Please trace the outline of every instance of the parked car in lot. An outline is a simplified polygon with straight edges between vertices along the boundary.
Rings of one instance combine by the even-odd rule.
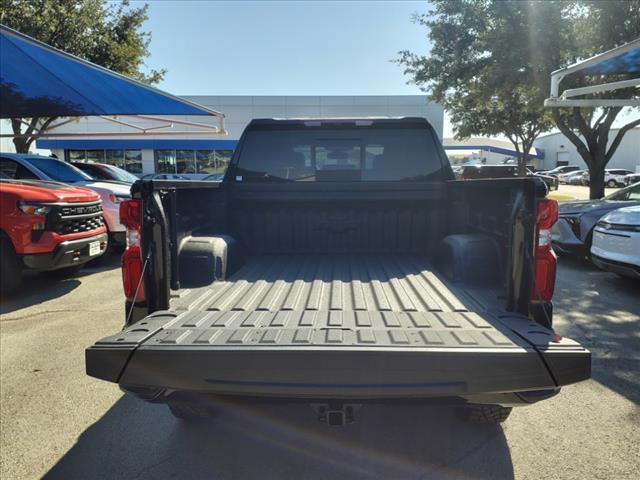
[[[626,206],[640,205],[640,182],[615,192],[610,195],[598,200],[573,201],[563,202],[559,204],[559,219],[552,229],[551,234],[554,250],[559,253],[568,254],[580,257],[589,257],[593,234],[593,229],[602,216],[611,211]]]
[[[506,178],[515,177],[517,174],[517,167],[513,165],[488,165],[479,164],[475,165],[463,165],[460,171],[459,178],[463,180],[498,178]]]
[[[60,182],[90,188],[100,195],[102,202],[102,210],[108,232],[109,244],[124,246],[126,229],[119,221],[119,208],[120,202],[131,198],[129,184],[122,184],[96,181],[88,175],[67,162],[55,158],[26,154],[0,153],[0,170],[11,179],[36,179]]]
[[[142,179],[147,180],[191,180],[191,178],[185,175],[172,173],[153,173],[151,174],[147,174],[142,177]]]
[[[122,260],[127,317],[125,330],[97,342],[85,352],[87,374],[119,384],[124,391],[148,401],[167,404],[174,415],[183,419],[205,414],[214,402],[304,402],[311,405],[320,421],[336,427],[353,422],[361,403],[447,403],[456,405],[462,417],[472,421],[497,422],[505,420],[513,406],[523,406],[555,396],[561,387],[590,377],[590,353],[575,341],[555,335],[552,326],[556,258],[550,245],[549,230],[557,218],[557,201],[546,198],[547,188],[533,176],[453,181],[453,172],[435,131],[424,118],[359,119],[254,120],[246,127],[223,182],[143,181],[133,184],[133,199],[121,205],[129,243]],[[377,152],[370,162],[362,161],[365,150]]]
[[[579,170],[580,170],[580,167],[575,165],[567,165],[563,166],[559,166],[553,169],[549,170],[541,170],[536,173],[541,173],[547,175],[553,176],[557,176],[563,174],[565,174]]]
[[[557,190],[559,186],[559,182],[557,177],[552,176],[541,173],[535,172],[537,173],[529,174],[529,176],[533,176],[542,179],[547,186],[550,191],[553,190]]]
[[[619,274],[623,276],[640,279],[640,206],[625,207],[608,213],[597,222],[594,232],[591,254],[592,262],[601,269]]]
[[[624,180],[625,176],[632,173],[631,171],[623,169],[605,169],[605,173],[604,182],[605,186],[610,188],[621,187],[625,187]],[[587,186],[590,185],[590,176],[589,171],[585,171],[582,176],[582,184]]]
[[[557,175],[559,183],[564,184],[572,184],[573,178],[577,179],[578,183],[575,184],[581,184],[581,179],[582,175],[586,170],[577,170]]]
[[[90,176],[94,179],[100,181],[108,181],[124,183],[130,185],[139,179],[138,177],[116,166],[102,163],[74,162],[69,162],[74,166]]]
[[[517,165],[464,165],[461,170],[458,178],[464,180],[498,178],[511,178],[517,176]],[[540,173],[527,169],[527,176],[541,179],[547,186],[548,190],[557,190],[558,186],[558,178]]]
[[[640,182],[640,173],[633,173],[624,176],[623,182],[625,186],[628,186],[638,182]]]
[[[569,173],[567,178],[566,176],[566,184],[573,185],[583,185],[583,175],[588,172],[586,171],[588,170],[580,170],[578,171]]]
[[[107,246],[107,235],[102,216],[100,196],[92,190],[58,183],[34,180],[12,180],[2,176],[0,180],[0,282],[3,293],[11,294],[20,287],[23,270],[48,271],[55,271],[61,274],[70,274],[76,272],[84,263],[103,254]]]

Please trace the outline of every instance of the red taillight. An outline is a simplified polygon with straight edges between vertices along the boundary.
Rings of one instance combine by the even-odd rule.
[[[129,229],[140,230],[142,223],[142,202],[137,200],[127,200],[120,203],[119,211],[120,215],[120,222]]]
[[[551,301],[554,292],[556,271],[557,258],[551,244],[551,229],[557,220],[558,216],[558,203],[554,200],[545,198],[537,202],[537,223],[536,227],[537,237],[537,242],[535,254],[535,281],[532,291],[532,301],[540,301],[547,302]]]
[[[127,227],[126,235],[127,245],[122,257],[122,274],[124,291],[126,298],[136,302],[144,301],[146,298],[143,279],[143,265],[141,243],[142,237],[141,233],[142,221],[142,202],[137,200],[129,200],[120,203],[120,222]]]
[[[141,282],[143,266],[140,247],[136,246],[127,246],[122,258],[122,274],[124,291],[126,298],[137,302],[145,300],[146,296],[145,293],[144,282]]]

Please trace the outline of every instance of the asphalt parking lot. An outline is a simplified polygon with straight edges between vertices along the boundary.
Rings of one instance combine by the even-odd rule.
[[[561,258],[555,300],[555,330],[581,342],[593,351],[593,380],[565,388],[560,395],[548,401],[515,411],[503,427],[468,425],[457,420],[449,409],[429,407],[367,407],[356,424],[335,430],[317,423],[308,407],[229,408],[218,418],[189,427],[172,418],[165,406],[152,406],[122,395],[116,386],[84,375],[84,347],[120,328],[123,318],[120,270],[115,255],[99,267],[84,269],[79,277],[57,282],[36,275],[25,282],[29,293],[1,304],[0,341],[0,382],[1,460],[0,479],[40,478],[57,479],[131,478],[142,479],[204,478],[231,479],[417,478],[636,479],[640,465],[640,284],[598,270],[583,262]]]

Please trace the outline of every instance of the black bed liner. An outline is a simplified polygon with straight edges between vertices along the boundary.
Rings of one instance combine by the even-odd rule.
[[[426,257],[410,255],[276,255],[249,258],[244,266],[227,281],[213,283],[211,287],[180,292],[172,301],[172,311],[158,312],[111,337],[105,338],[87,350],[87,371],[91,375],[122,384],[229,394],[340,398],[451,395],[549,389],[589,377],[590,353],[571,340],[563,339],[521,315],[487,309],[485,305],[497,305],[496,299],[486,299],[491,293],[448,285],[432,270]]]
[[[249,257],[244,266],[226,281],[216,282],[209,287],[188,291],[182,291],[171,302],[172,310],[226,310],[249,311],[257,310],[272,311],[288,310],[373,311],[430,311],[439,312],[468,311],[466,307],[452,291],[442,283],[425,256],[380,254],[376,255],[320,254],[293,254],[289,255],[266,255]]]

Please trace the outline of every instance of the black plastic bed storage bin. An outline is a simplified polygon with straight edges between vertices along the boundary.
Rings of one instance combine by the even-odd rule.
[[[217,280],[223,280],[241,264],[238,245],[233,238],[225,235],[219,236],[189,236],[182,240],[179,250],[179,278],[181,288],[193,288],[209,285]]]

